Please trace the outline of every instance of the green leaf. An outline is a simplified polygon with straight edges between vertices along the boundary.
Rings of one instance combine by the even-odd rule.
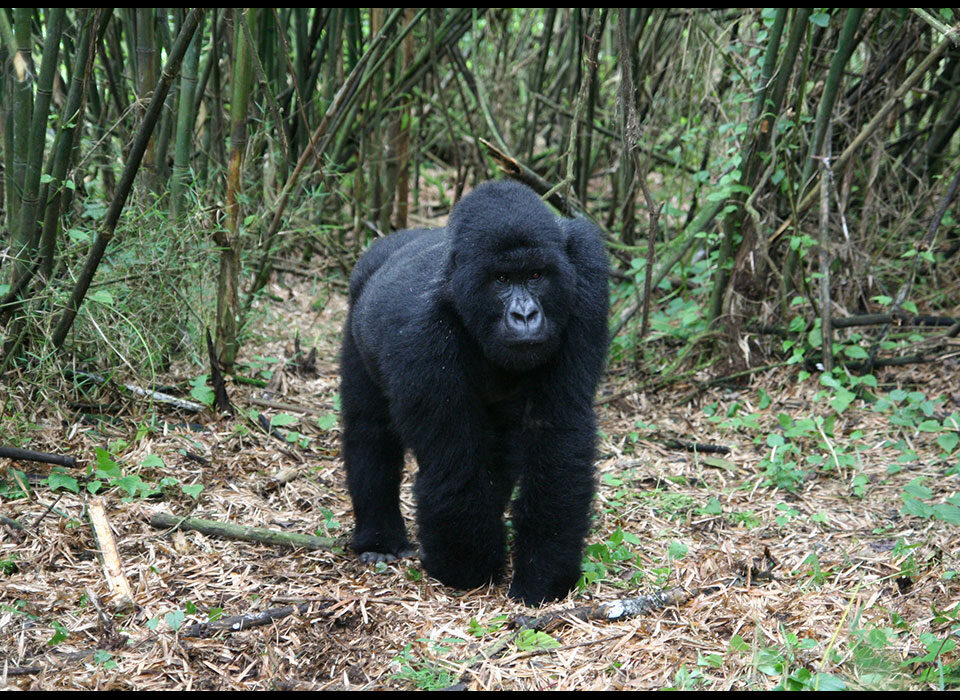
[[[921,518],[928,519],[934,515],[934,511],[930,506],[915,498],[903,495],[904,505],[900,513],[907,515],[913,515]]]
[[[320,429],[325,430],[329,430],[333,428],[336,424],[337,420],[337,416],[331,413],[317,418],[317,424]]]
[[[209,407],[212,406],[215,400],[215,392],[206,384],[208,377],[207,375],[202,375],[190,381],[192,387],[190,391],[190,396],[201,403]]]
[[[120,467],[107,450],[97,447],[95,451],[97,467],[96,465],[97,475],[103,478],[120,478],[122,474]]]
[[[152,454],[147,454],[141,462],[141,466],[148,467],[164,467],[165,465],[163,461],[159,456]]]
[[[841,679],[826,673],[818,673],[815,678],[812,687],[820,691],[841,691],[846,689],[846,685]]]
[[[844,346],[844,354],[853,359],[865,359],[869,357],[869,353],[861,347],[857,345]]]
[[[48,645],[53,646],[58,644],[66,640],[68,636],[68,631],[62,624],[53,620],[52,625],[55,631],[54,635],[47,642]]]
[[[89,295],[89,298],[93,301],[108,306],[113,306],[113,296],[106,290],[98,290]]]
[[[286,414],[281,413],[272,417],[270,423],[271,427],[285,426],[295,424],[298,420],[296,417]]]
[[[131,497],[136,495],[138,491],[149,489],[149,484],[145,483],[137,474],[130,474],[119,479],[115,479],[112,483],[112,485],[119,487],[126,491]]]
[[[519,651],[529,651],[541,649],[550,649],[562,646],[559,642],[547,633],[531,629],[524,629],[518,635],[516,639],[516,644]]]
[[[943,433],[937,436],[936,440],[938,445],[948,454],[952,453],[956,448],[960,439],[960,434],[953,432]]]
[[[921,499],[927,499],[932,497],[932,491],[930,488],[923,486],[921,479],[918,477],[909,482],[904,488],[904,493]]]
[[[933,506],[933,515],[936,519],[956,525],[960,525],[960,507],[948,504],[940,504]]]
[[[809,20],[812,23],[820,27],[826,27],[829,23],[830,18],[829,14],[823,13],[816,13],[810,15]]]
[[[204,489],[204,486],[201,484],[195,484],[193,485],[181,485],[181,489],[183,493],[195,499],[196,500]]]
[[[77,479],[72,477],[61,468],[55,468],[51,473],[46,480],[49,488],[53,491],[63,488],[76,494],[79,494],[79,485]]]
[[[184,612],[178,609],[164,615],[164,619],[170,627],[176,631],[180,628],[185,619],[185,615]]]

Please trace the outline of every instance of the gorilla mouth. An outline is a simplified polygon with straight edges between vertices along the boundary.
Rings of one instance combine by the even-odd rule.
[[[531,351],[539,349],[545,346],[547,342],[547,338],[523,338],[509,339],[510,338],[504,340],[503,344],[508,348],[512,350],[516,350]]]

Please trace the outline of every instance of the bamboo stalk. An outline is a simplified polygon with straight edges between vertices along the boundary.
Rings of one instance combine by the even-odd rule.
[[[224,523],[200,518],[178,517],[167,513],[162,512],[152,515],[150,525],[158,529],[163,528],[198,531],[206,535],[267,545],[314,550],[328,550],[338,545],[337,539],[254,527],[229,523]]]
[[[113,595],[111,605],[115,610],[123,611],[132,609],[135,605],[133,592],[124,574],[118,548],[109,523],[102,498],[97,497],[90,500],[88,504],[88,515],[98,544],[104,576]]]
[[[182,71],[173,169],[171,187],[171,215],[175,222],[184,219],[185,193],[190,171],[190,161],[195,118],[194,105],[194,93],[197,86],[197,74],[203,30],[202,23],[192,39],[185,55]]]

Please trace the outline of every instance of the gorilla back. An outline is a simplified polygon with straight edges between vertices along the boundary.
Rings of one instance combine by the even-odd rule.
[[[564,596],[579,578],[583,541],[588,531],[594,486],[593,469],[595,428],[592,400],[602,370],[607,341],[607,259],[600,231],[586,220],[556,218],[530,188],[509,181],[481,185],[456,205],[445,228],[405,230],[376,241],[357,264],[350,283],[350,309],[344,331],[341,359],[344,459],[356,523],[352,545],[364,561],[387,561],[412,553],[398,505],[404,449],[412,449],[419,466],[415,487],[421,558],[427,572],[447,585],[467,589],[502,578],[506,557],[503,515],[514,486],[519,482],[519,494],[511,507],[515,533],[514,572],[510,595],[531,605]]]

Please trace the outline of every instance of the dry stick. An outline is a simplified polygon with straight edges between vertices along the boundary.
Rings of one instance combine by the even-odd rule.
[[[590,621],[617,621],[643,614],[656,612],[670,606],[679,606],[702,594],[716,591],[715,587],[693,589],[689,592],[679,586],[645,595],[552,612],[548,612],[537,617],[527,616],[517,616],[512,622],[524,628],[548,632],[571,620]]]
[[[150,400],[171,405],[181,410],[190,412],[201,413],[206,409],[203,405],[182,399],[157,391],[147,390],[132,384],[124,383],[119,385],[126,390],[135,395],[144,397]],[[104,384],[108,383],[108,379],[95,373],[76,370],[72,372],[72,376],[90,379],[100,384]]]
[[[107,518],[102,498],[97,497],[90,500],[88,507],[88,514],[100,551],[103,573],[114,596],[111,602],[112,606],[115,610],[129,610],[135,606],[133,593],[124,575],[118,549]]]
[[[4,524],[16,530],[24,531],[28,528],[16,520],[7,516],[0,515],[0,523]]]
[[[584,213],[579,210],[565,197],[553,188],[554,187],[537,173],[503,149],[481,137],[477,140],[488,150],[504,174],[529,186],[542,197],[549,192],[553,192],[547,197],[547,201],[566,217]]]
[[[633,177],[638,179],[648,208],[649,224],[647,254],[642,305],[641,327],[634,346],[639,348],[639,343],[645,336],[648,330],[651,283],[655,250],[655,244],[661,207],[655,204],[646,182],[646,171],[639,157],[640,128],[635,103],[635,93],[626,26],[629,9],[620,7],[618,21],[618,34],[621,77],[618,101],[623,112],[622,134],[622,147],[628,150],[633,163]],[[634,191],[632,187],[628,195],[632,197]],[[640,356],[635,352],[635,358]]]
[[[335,601],[329,600],[315,602],[305,602],[276,608],[272,608],[256,614],[231,616],[208,622],[198,623],[191,625],[180,632],[181,636],[205,638],[211,636],[214,631],[224,630],[233,632],[266,625],[295,613],[304,614],[313,608],[317,610],[322,610],[334,605]]]
[[[830,310],[831,306],[830,289],[829,222],[830,184],[830,175],[831,137],[832,123],[828,116],[825,126],[820,167],[820,214],[819,237],[819,269],[820,273],[819,288],[820,305],[822,362],[824,371],[829,374],[833,368],[833,357],[832,353],[833,339]]]
[[[901,104],[904,97],[924,77],[926,73],[942,56],[951,43],[950,39],[945,39],[930,52],[926,58],[898,87],[890,98],[882,106],[834,162],[834,171],[841,171],[852,156],[886,121],[890,113],[896,106]],[[803,198],[796,208],[797,215],[806,210],[819,194],[820,182],[818,181]],[[775,242],[793,223],[793,217],[787,219],[770,238],[768,244]]]
[[[206,535],[274,546],[315,550],[329,550],[339,545],[338,539],[278,531],[220,522],[197,518],[180,517],[161,512],[151,516],[150,524],[154,527],[197,531]]]

